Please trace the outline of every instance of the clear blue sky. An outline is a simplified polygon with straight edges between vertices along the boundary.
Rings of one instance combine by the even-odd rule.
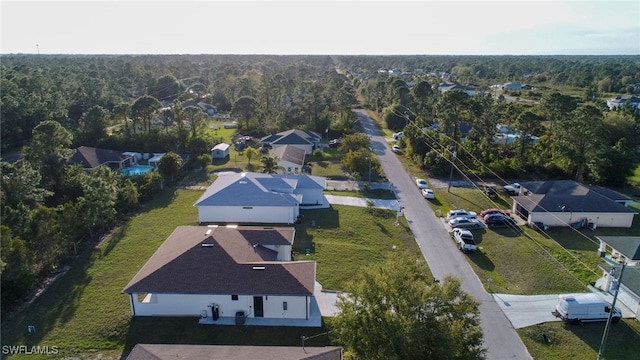
[[[640,54],[640,0],[606,1],[552,1],[548,0],[526,1],[521,0],[501,1],[322,1],[172,1],[155,0],[129,1],[100,1],[94,0],[72,1],[10,1],[0,0],[0,53],[86,54],[381,54],[518,55],[583,54],[603,55]]]

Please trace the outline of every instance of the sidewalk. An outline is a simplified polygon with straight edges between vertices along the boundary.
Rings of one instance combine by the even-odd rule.
[[[398,211],[400,210],[400,206],[398,200],[387,200],[375,199],[344,196],[330,195],[326,194],[325,197],[330,204],[346,205],[363,207],[367,207],[367,201],[373,201],[375,208],[380,208],[393,210]]]

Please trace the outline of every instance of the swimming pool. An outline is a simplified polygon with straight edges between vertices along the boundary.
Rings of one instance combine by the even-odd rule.
[[[136,165],[121,169],[120,172],[128,176],[133,176],[142,175],[147,172],[153,170],[153,166],[143,165]]]

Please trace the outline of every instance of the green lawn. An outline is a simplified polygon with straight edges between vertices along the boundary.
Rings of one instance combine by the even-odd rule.
[[[219,327],[198,325],[196,319],[164,318],[131,318],[128,297],[120,292],[177,225],[197,225],[197,210],[193,205],[203,191],[178,190],[165,192],[158,198],[144,206],[143,210],[94,250],[78,257],[68,272],[59,279],[24,311],[9,320],[3,319],[1,336],[3,345],[44,345],[59,347],[59,356],[117,359],[139,342],[162,343],[288,345],[299,345],[301,336],[310,336],[327,332],[328,328],[288,328],[231,326]],[[296,225],[295,258],[318,260],[318,280],[328,289],[340,290],[348,280],[364,266],[380,260],[392,251],[407,249],[418,256],[419,250],[404,221],[396,226],[394,217],[383,211],[344,206],[337,206],[327,210],[304,211],[304,220]],[[328,336],[320,336],[306,343],[311,347],[331,344]],[[28,324],[36,327],[36,334],[26,334]],[[313,250],[309,256],[305,256],[307,246]],[[29,354],[30,359],[39,357]]]
[[[639,166],[634,170],[634,174],[628,178],[628,181],[632,184],[637,187],[640,187],[640,166]]]

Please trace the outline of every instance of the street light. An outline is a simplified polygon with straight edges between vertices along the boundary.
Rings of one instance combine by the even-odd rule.
[[[453,154],[452,152],[453,157],[451,162],[451,166],[449,180],[448,188],[448,192],[450,192],[451,185],[453,172],[454,166],[455,161],[457,156],[457,152],[454,146]]]

